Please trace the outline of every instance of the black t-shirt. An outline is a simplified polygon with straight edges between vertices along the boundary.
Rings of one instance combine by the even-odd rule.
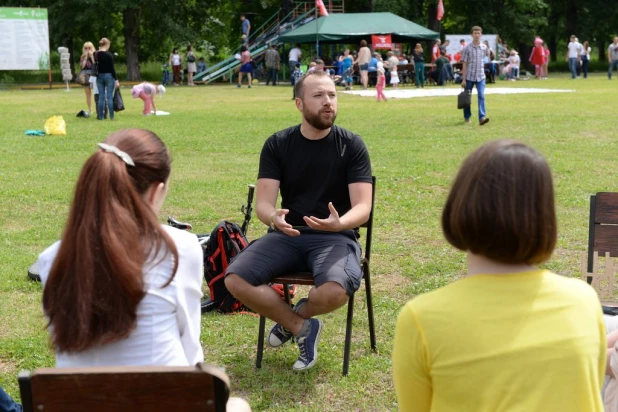
[[[415,63],[423,62],[424,64],[424,56],[423,52],[419,52],[413,51],[413,59]]]
[[[276,133],[267,139],[261,153],[258,178],[266,178],[280,181],[281,207],[290,211],[285,220],[293,226],[306,226],[302,216],[312,216],[324,219],[331,215],[327,204],[331,201],[341,217],[351,209],[348,185],[352,183],[365,182],[372,183],[372,175],[369,155],[366,147],[360,136],[334,125],[326,137],[319,140],[306,139],[300,132],[300,124]]]
[[[117,78],[114,65],[114,58],[112,54],[108,51],[102,51],[100,50],[95,53],[97,57],[95,57],[98,62],[98,71],[100,74],[107,73],[111,73],[114,79],[118,79]]]

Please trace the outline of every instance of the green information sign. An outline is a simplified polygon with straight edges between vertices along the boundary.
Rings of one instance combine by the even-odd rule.
[[[48,13],[47,9],[37,8],[0,8],[0,33],[2,33],[2,42],[0,42],[0,70],[47,70],[49,66],[49,46]]]

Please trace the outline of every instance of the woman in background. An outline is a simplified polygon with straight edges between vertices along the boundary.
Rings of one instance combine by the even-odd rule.
[[[181,68],[182,58],[178,52],[178,48],[174,48],[169,58],[169,64],[172,68],[174,81],[175,86],[178,86],[180,82],[180,74]]]
[[[521,143],[504,140],[486,143],[467,157],[455,179],[442,213],[442,228],[446,240],[456,248],[466,253],[467,269],[464,277],[446,286],[414,298],[403,307],[396,324],[393,363],[395,386],[400,411],[529,411],[594,412],[603,410],[601,390],[605,368],[607,343],[600,302],[594,289],[580,279],[564,277],[536,267],[548,260],[556,246],[557,229],[552,178],[548,164],[540,153]]]
[[[583,46],[581,52],[581,57],[582,67],[583,77],[587,79],[589,65],[591,48],[588,41],[584,41]]]
[[[190,44],[187,48],[187,52],[186,56],[187,64],[188,86],[195,86],[194,82],[193,81],[193,77],[197,70],[196,58],[191,46]]]
[[[114,56],[108,51],[111,44],[107,38],[102,38],[99,43],[99,49],[95,54],[95,60],[98,64],[97,86],[99,94],[99,98],[97,104],[97,120],[103,120],[105,112],[105,104],[109,109],[109,118],[114,121],[113,98],[114,90],[119,87],[119,83],[117,77],[114,65]]]
[[[91,87],[90,76],[95,63],[94,56],[95,49],[93,43],[89,42],[85,42],[83,45],[82,54],[80,58],[80,67],[82,71],[80,75],[84,74],[87,76],[83,79],[79,79],[84,83],[82,85],[84,89],[85,93],[88,110],[87,115],[83,117],[89,117],[92,112],[92,92]]]

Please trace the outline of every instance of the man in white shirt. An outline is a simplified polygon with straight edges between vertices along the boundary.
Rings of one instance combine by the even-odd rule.
[[[577,68],[581,60],[581,56],[582,46],[577,40],[575,35],[571,35],[569,44],[568,45],[568,50],[567,59],[571,73],[571,78],[574,79],[577,77]]]
[[[613,70],[618,68],[618,36],[617,36],[613,38],[613,43],[609,45],[608,52],[608,61],[610,62],[608,74],[608,79],[611,80],[612,76],[612,72]]]
[[[289,66],[291,81],[291,85],[294,85],[294,80],[291,75],[294,71],[297,64],[300,64],[302,55],[302,52],[299,44],[296,44],[295,47],[290,50],[288,58],[288,62]]]

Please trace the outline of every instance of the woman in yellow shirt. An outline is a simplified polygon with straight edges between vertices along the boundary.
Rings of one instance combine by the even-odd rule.
[[[476,412],[525,411],[593,412],[604,410],[600,394],[605,369],[606,343],[601,307],[595,291],[582,280],[563,277],[534,267],[550,258],[556,243],[557,230],[551,172],[544,158],[530,147],[515,141],[493,141],[480,147],[465,160],[455,180],[443,211],[442,226],[446,241],[467,254],[468,272],[466,277],[440,289],[418,296],[405,305],[397,321],[393,358],[394,377],[399,409],[403,411],[472,411]]]

